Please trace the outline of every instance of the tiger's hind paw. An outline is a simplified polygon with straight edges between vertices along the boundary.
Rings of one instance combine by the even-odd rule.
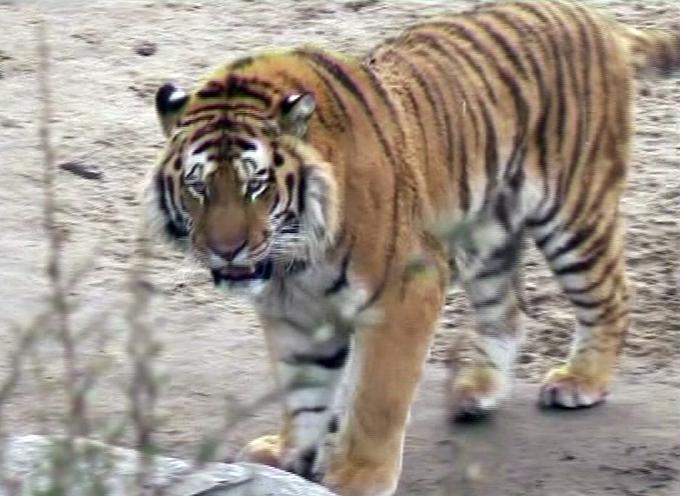
[[[547,375],[540,389],[539,400],[540,405],[548,408],[552,407],[574,409],[594,406],[605,401],[609,393],[606,380],[601,380],[588,377],[572,372],[568,366],[553,368]]]
[[[466,421],[480,419],[493,413],[498,408],[500,401],[507,395],[506,377],[497,369],[490,366],[468,366],[462,368],[456,373],[451,385],[450,396],[452,411],[452,418],[457,421]]]

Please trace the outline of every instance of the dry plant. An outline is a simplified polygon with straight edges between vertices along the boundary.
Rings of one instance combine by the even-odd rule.
[[[74,493],[100,495],[111,494],[106,481],[114,467],[110,456],[100,448],[77,442],[83,437],[100,435],[89,416],[87,396],[104,370],[101,361],[85,361],[81,348],[94,335],[101,346],[109,337],[101,328],[113,309],[98,311],[78,330],[71,324],[78,302],[68,295],[94,266],[94,258],[89,259],[70,272],[64,264],[65,239],[57,217],[58,201],[56,194],[56,154],[51,142],[50,123],[52,119],[53,105],[50,84],[50,46],[47,40],[47,27],[44,21],[39,21],[36,33],[38,60],[38,93],[41,104],[39,119],[39,135],[42,154],[44,232],[48,242],[46,272],[50,290],[41,310],[24,326],[13,325],[15,344],[7,353],[8,375],[0,380],[0,477],[5,494],[66,496]],[[139,453],[134,488],[128,488],[131,494],[163,495],[164,489],[153,483],[154,457],[159,451],[154,440],[154,433],[161,420],[156,411],[162,380],[153,368],[161,349],[147,315],[153,288],[149,280],[150,249],[144,226],[140,226],[134,241],[134,255],[129,272],[125,318],[129,331],[126,350],[131,368],[131,378],[126,387],[129,409],[120,426],[104,437],[107,442],[117,442],[127,430],[133,433],[133,444]],[[32,374],[43,398],[55,392],[45,382],[45,370],[39,344],[52,340],[59,344],[62,373],[59,387],[66,400],[61,436],[53,436],[47,460],[35,460],[40,481],[13,480],[6,471],[6,447],[8,438],[3,421],[7,407],[11,406],[11,398],[28,370]],[[226,457],[224,445],[229,433],[255,411],[279,398],[278,392],[270,392],[243,405],[231,396],[226,396],[222,425],[214,432],[205,434],[192,465],[192,470],[198,470],[207,462]],[[44,428],[46,416],[45,405],[39,403],[35,412]]]
[[[46,494],[57,496],[72,494],[71,489],[76,485],[92,495],[106,494],[101,475],[108,463],[102,453],[95,453],[91,447],[80,448],[76,446],[76,439],[91,434],[91,427],[88,417],[86,396],[95,383],[103,365],[98,361],[81,364],[77,345],[90,337],[95,329],[99,330],[108,317],[107,311],[96,313],[79,332],[72,327],[71,318],[77,304],[67,297],[93,266],[93,259],[89,258],[69,274],[64,267],[64,236],[57,219],[58,205],[55,191],[56,157],[51,143],[50,124],[52,117],[52,101],[49,82],[50,58],[45,22],[37,22],[38,92],[41,104],[39,119],[39,136],[43,159],[42,163],[44,200],[43,205],[44,232],[48,241],[46,273],[49,284],[49,293],[36,315],[25,325],[12,325],[15,342],[7,354],[9,374],[0,382],[0,466],[3,488],[6,494]],[[55,341],[60,345],[62,369],[61,391],[66,399],[66,410],[62,417],[63,435],[55,436],[47,460],[35,460],[36,468],[41,474],[40,482],[13,480],[6,471],[6,450],[8,438],[4,428],[5,409],[11,405],[10,399],[30,365],[43,399],[51,392],[45,383],[39,343]],[[43,426],[46,413],[43,409],[44,405],[39,404],[35,412]],[[97,336],[99,343],[106,339],[106,333]],[[99,470],[90,470],[96,465]]]
[[[132,363],[133,373],[128,389],[130,408],[130,416],[135,432],[135,447],[140,450],[141,456],[137,472],[136,483],[138,488],[147,487],[154,456],[157,451],[153,439],[154,429],[157,423],[155,408],[158,397],[159,380],[151,367],[160,350],[160,346],[153,336],[153,327],[146,322],[145,315],[150,300],[151,286],[147,280],[149,251],[148,241],[144,231],[144,226],[141,226],[135,242],[136,247],[134,261],[130,271],[129,292],[131,299],[126,314],[130,332],[127,347],[127,351]],[[156,489],[153,494],[161,494],[163,489]]]

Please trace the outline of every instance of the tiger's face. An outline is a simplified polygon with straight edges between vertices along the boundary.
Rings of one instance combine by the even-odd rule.
[[[215,284],[227,289],[256,290],[273,277],[297,270],[318,259],[332,240],[337,222],[337,191],[331,168],[306,141],[307,123],[313,113],[315,104],[311,94],[299,93],[266,95],[255,88],[257,82],[234,78],[224,85],[211,80],[189,96],[170,83],[161,87],[156,94],[156,107],[164,131],[168,139],[160,160],[145,188],[145,200],[151,225],[186,248],[211,271]]]

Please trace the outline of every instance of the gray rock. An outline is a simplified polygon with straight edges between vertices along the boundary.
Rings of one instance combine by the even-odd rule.
[[[158,456],[153,457],[147,473],[145,489],[139,490],[136,481],[141,455],[138,451],[109,445],[89,439],[78,439],[74,444],[74,455],[64,464],[66,469],[64,478],[68,496],[87,496],[103,494],[107,496],[124,496],[142,494],[157,494],[158,488],[166,496],[334,496],[326,489],[297,476],[268,466],[246,463],[225,464],[221,463],[208,463],[196,468],[189,462],[174,458]],[[64,452],[63,438],[33,435],[8,438],[5,448],[5,480],[10,481],[8,487],[20,488],[20,492],[11,491],[11,494],[31,495],[35,490],[46,491],[51,487],[54,480],[54,463]],[[1,487],[0,496],[10,496]]]

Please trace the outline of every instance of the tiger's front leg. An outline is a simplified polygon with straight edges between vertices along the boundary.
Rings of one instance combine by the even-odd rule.
[[[243,460],[271,465],[311,479],[317,478],[320,447],[332,425],[332,408],[338,381],[347,360],[349,349],[349,336],[347,332],[340,332],[329,324],[311,331],[288,321],[267,320],[262,321],[278,388],[283,400],[283,422],[278,435],[265,436],[254,440],[244,447],[239,456]]]
[[[348,408],[343,419],[336,446],[330,456],[324,484],[341,496],[388,496],[394,493],[401,473],[402,453],[406,424],[410,409],[444,298],[442,279],[436,273],[418,275],[391,283],[375,307],[376,320],[373,324],[357,329],[353,340],[352,373]]]

